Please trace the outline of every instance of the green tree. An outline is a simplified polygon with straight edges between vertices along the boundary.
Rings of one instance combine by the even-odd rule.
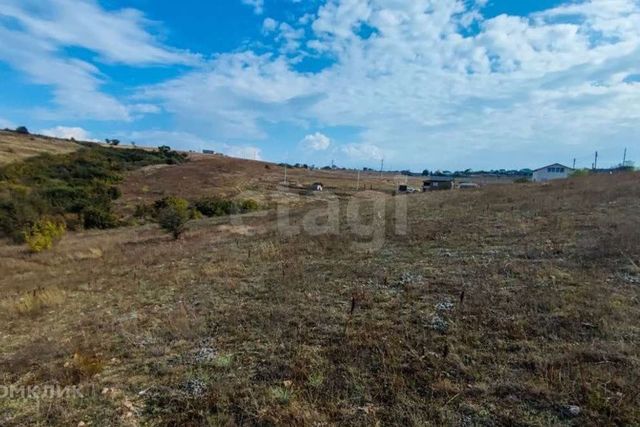
[[[176,241],[185,230],[187,222],[191,219],[192,215],[189,208],[189,201],[175,197],[167,197],[161,201],[158,205],[162,206],[157,215],[160,226],[165,230],[171,233]]]

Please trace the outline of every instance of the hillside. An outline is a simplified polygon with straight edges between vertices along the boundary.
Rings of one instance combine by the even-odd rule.
[[[292,175],[300,184],[319,179],[339,188],[320,196],[299,196],[286,218],[286,230],[275,208],[247,215],[193,220],[182,239],[175,241],[153,224],[71,233],[50,251],[30,256],[20,245],[0,245],[0,338],[0,384],[77,386],[82,394],[41,401],[30,399],[0,400],[1,425],[183,425],[633,425],[639,424],[640,334],[640,178],[638,174],[587,177],[544,185],[505,185],[472,190],[395,197],[375,191],[352,192],[353,177],[330,171],[311,176],[298,169]],[[122,206],[174,192],[194,196],[211,192],[234,194],[246,190],[290,194],[276,190],[281,171],[275,166],[214,156],[175,166],[156,166],[131,172],[120,185],[123,191]],[[322,217],[331,201],[339,201],[338,228],[321,229]],[[393,187],[393,178],[380,186]]]
[[[53,138],[37,135],[24,135],[13,132],[0,131],[0,166],[13,162],[18,161],[44,153],[57,154],[61,154],[73,152],[79,148],[78,144],[68,140]]]

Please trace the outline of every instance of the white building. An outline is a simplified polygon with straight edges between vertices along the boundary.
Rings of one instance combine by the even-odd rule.
[[[544,182],[552,180],[561,179],[566,179],[573,170],[573,169],[558,163],[550,165],[535,170],[533,171],[532,182]]]

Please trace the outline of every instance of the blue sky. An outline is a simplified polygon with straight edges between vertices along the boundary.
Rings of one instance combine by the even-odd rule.
[[[160,2],[153,0],[0,0],[0,127],[28,126],[32,131],[58,136],[91,139],[117,138],[143,145],[167,145],[182,149],[211,149],[241,157],[325,165],[334,160],[338,165],[358,167],[379,165],[381,157],[391,169],[524,168],[559,162],[589,166],[597,149],[603,165],[618,163],[626,146],[632,159],[640,147],[640,0],[244,0]]]

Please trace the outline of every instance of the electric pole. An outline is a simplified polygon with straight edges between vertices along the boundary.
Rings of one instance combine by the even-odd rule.
[[[626,165],[626,161],[627,149],[625,146],[623,158],[622,167],[625,167]]]
[[[595,154],[594,169],[595,171],[597,168],[598,157],[598,153],[596,150]]]
[[[357,184],[356,191],[359,191],[360,175],[360,170],[358,170],[357,173]]]
[[[384,158],[381,159],[380,177],[382,179],[383,172],[384,166]]]
[[[576,158],[574,158],[573,161],[573,168],[575,171],[576,165]]]

